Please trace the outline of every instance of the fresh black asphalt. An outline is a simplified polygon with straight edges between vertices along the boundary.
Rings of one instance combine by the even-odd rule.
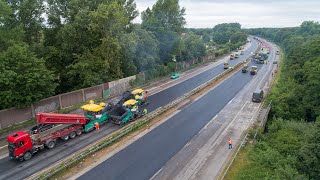
[[[185,108],[162,124],[127,147],[80,177],[79,180],[86,180],[93,179],[98,180],[103,179],[114,180],[118,179],[125,180],[140,180],[149,179],[169,160],[181,149],[219,112],[254,76],[250,75],[250,73],[242,73],[240,71],[225,81],[201,98]],[[255,63],[251,62],[251,65],[256,65]],[[259,64],[258,68],[262,66]]]

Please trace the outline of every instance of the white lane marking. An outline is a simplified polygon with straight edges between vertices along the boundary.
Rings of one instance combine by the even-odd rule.
[[[162,167],[157,173],[153,175],[150,179],[151,180],[157,176],[162,170]]]
[[[213,117],[215,118],[212,118],[201,130],[197,133],[199,134],[206,129],[207,129],[207,128],[213,121],[213,120],[217,118],[218,114]]]
[[[234,99],[235,98],[231,99],[228,103],[229,105]]]
[[[186,147],[190,145],[191,143],[192,142],[188,142],[184,147]]]

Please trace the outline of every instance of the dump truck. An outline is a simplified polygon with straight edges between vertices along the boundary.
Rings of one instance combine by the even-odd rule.
[[[250,74],[253,75],[257,74],[257,66],[252,66],[250,69]]]
[[[39,124],[35,126],[28,132],[20,131],[12,134],[7,137],[9,154],[9,158],[16,159],[21,161],[25,160],[26,161],[30,159],[37,152],[45,148],[51,149],[55,147],[56,143],[59,138],[65,140],[72,139],[76,137],[81,135],[83,131],[83,126],[88,123],[88,118],[82,115],[74,114],[67,114],[45,113],[37,113],[36,119]]]
[[[228,62],[224,62],[224,69],[228,69],[229,67],[229,66]]]
[[[242,69],[242,73],[244,73],[248,72],[248,65],[244,65],[244,67]]]
[[[232,53],[230,56],[230,60],[233,60],[234,59],[234,55]]]

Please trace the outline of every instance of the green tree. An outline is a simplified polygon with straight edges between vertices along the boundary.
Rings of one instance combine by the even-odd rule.
[[[123,36],[122,40],[123,48],[126,53],[125,54],[127,59],[123,62],[123,66],[131,66],[129,62],[132,62],[137,69],[138,72],[146,71],[148,69],[152,69],[155,65],[159,63],[160,58],[159,57],[159,43],[154,34],[139,27],[135,27],[135,29],[130,33]]]
[[[213,29],[213,34],[212,32],[213,41],[214,41],[219,44],[224,44],[230,41],[232,36],[232,35],[237,32],[241,31],[241,25],[238,23],[223,23],[216,25]]]
[[[5,51],[0,54],[0,67],[2,72],[5,72],[0,74],[0,91],[1,109],[2,109],[14,106],[19,107],[23,107],[29,105],[34,102],[54,94],[54,90],[56,86],[54,82],[54,76],[51,71],[47,70],[45,66],[44,60],[37,58],[35,54],[29,51],[27,45],[22,43],[11,46]]]
[[[193,34],[194,33],[190,33],[186,35],[186,36],[183,40],[183,45],[182,56],[181,55],[182,60],[186,60],[200,58],[206,55],[206,49],[204,43],[200,37]]]
[[[182,33],[184,25],[186,24],[185,17],[184,19],[185,12],[185,8],[180,8],[179,4],[179,0],[159,0],[153,5],[152,9],[147,8],[147,10],[143,12],[142,13],[142,27],[146,29],[154,32],[155,31],[163,30],[166,31],[172,31],[178,33]]]
[[[152,32],[155,34],[160,44],[159,46],[160,50],[160,60],[167,63],[171,61],[173,56],[177,55],[180,51],[179,47],[181,47],[180,42],[181,44],[180,35],[183,32],[184,26],[186,23],[184,16],[185,14],[185,8],[180,8],[179,4],[179,0],[158,0],[154,6],[150,10],[149,8],[142,13],[142,28]]]

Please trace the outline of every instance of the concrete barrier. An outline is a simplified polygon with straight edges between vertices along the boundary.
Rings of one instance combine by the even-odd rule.
[[[31,107],[26,107],[28,108],[20,108],[22,109],[13,108],[2,110],[0,112],[0,128],[5,128],[10,126],[11,125],[22,122],[28,119],[31,119],[33,116]]]

